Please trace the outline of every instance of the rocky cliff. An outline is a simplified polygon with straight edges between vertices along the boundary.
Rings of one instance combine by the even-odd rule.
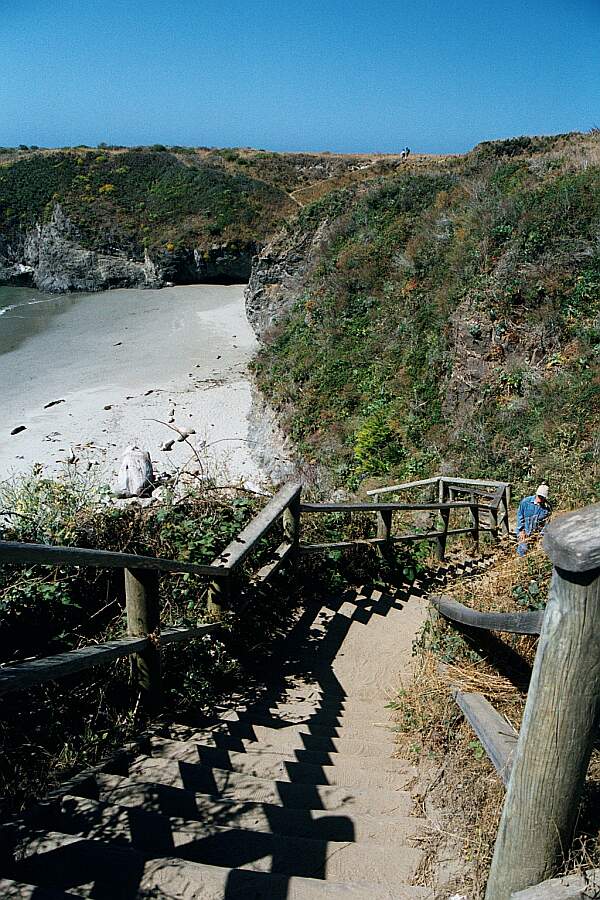
[[[49,293],[80,291],[99,291],[114,288],[157,288],[166,284],[223,283],[241,283],[247,281],[250,275],[252,258],[256,250],[256,244],[241,245],[213,244],[206,249],[182,248],[171,251],[146,249],[134,256],[131,247],[126,249],[112,248],[112,252],[101,252],[86,247],[84,238],[77,227],[65,214],[60,204],[56,203],[49,221],[36,224],[11,241],[0,239],[0,283],[30,285]]]

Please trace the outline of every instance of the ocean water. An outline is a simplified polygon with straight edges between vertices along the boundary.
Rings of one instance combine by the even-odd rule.
[[[171,451],[161,451],[161,444],[178,435],[169,428],[169,418],[178,427],[194,428],[195,439],[210,463],[223,468],[223,476],[255,482],[260,478],[248,442],[248,417],[252,400],[246,365],[256,350],[256,340],[244,314],[243,286],[198,285],[152,290],[116,290],[103,293],[49,296],[28,288],[0,288],[0,477],[29,468],[35,462],[56,470],[72,452],[84,463],[102,466],[110,479],[117,471],[124,448],[133,444],[149,450],[159,470],[175,469],[186,461],[191,449],[177,440]],[[26,427],[17,434],[10,433],[21,426]]]

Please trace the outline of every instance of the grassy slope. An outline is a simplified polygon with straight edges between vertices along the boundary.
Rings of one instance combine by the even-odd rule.
[[[301,210],[301,225],[310,231],[327,218],[330,236],[320,261],[288,321],[274,331],[256,366],[259,382],[280,410],[288,429],[307,456],[333,464],[340,478],[354,485],[365,476],[418,477],[438,471],[443,462],[465,475],[491,474],[514,481],[521,488],[546,475],[570,502],[597,497],[600,492],[598,465],[600,318],[600,142],[597,136],[568,135],[555,138],[523,139],[481,145],[464,158],[439,160],[371,181],[369,189],[347,189]]]
[[[324,184],[328,190],[346,176],[361,177],[359,168],[376,160],[326,154],[278,154],[252,150],[154,147],[146,148],[65,148],[61,150],[14,151],[0,148],[0,235],[12,239],[22,230],[49,218],[57,200],[81,231],[86,244],[94,249],[110,251],[115,248],[141,253],[143,248],[172,250],[182,247],[206,247],[217,242],[241,243],[264,242],[299,205],[290,194]]]

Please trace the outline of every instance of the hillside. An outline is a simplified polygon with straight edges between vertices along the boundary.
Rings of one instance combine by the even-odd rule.
[[[358,180],[380,158],[308,154],[278,154],[252,150],[171,148],[156,145],[145,148],[66,148],[62,150],[0,150],[0,283],[35,283],[42,291],[95,290],[118,286],[159,286],[165,282],[244,281],[249,277],[252,256],[303,203],[295,193],[315,190],[319,194],[348,180]]]
[[[600,137],[594,133],[517,139],[479,145],[464,157],[430,161],[333,192],[301,210],[296,220],[265,249],[255,265],[247,295],[248,314],[265,342],[255,368],[259,384],[274,404],[303,457],[333,469],[336,481],[355,487],[366,478],[416,479],[444,469],[475,476],[486,473],[515,482],[519,491],[546,477],[565,503],[599,499],[600,401]]]

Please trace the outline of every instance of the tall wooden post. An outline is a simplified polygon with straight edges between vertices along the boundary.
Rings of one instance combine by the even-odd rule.
[[[290,542],[294,548],[298,547],[300,536],[300,510],[301,498],[299,493],[290,503],[283,513],[283,530],[286,541]]]
[[[442,530],[438,533],[437,542],[436,553],[438,560],[443,561],[445,558],[445,552],[449,523],[450,511],[450,507],[440,510],[440,516],[442,520]]]
[[[506,485],[504,489],[501,504],[504,513],[502,521],[502,534],[506,536],[509,534],[510,530],[509,519],[510,497],[510,485]]]
[[[446,485],[443,477],[440,477],[438,483],[438,503],[444,503],[446,498]]]
[[[589,760],[598,725],[600,709],[600,503],[561,517],[547,527],[543,544],[554,566],[553,577],[513,766],[498,833],[485,900],[508,900],[511,894],[553,876],[570,846]]]
[[[144,707],[149,711],[155,711],[160,707],[161,694],[160,651],[159,647],[160,633],[159,578],[157,570],[125,569],[125,587],[128,634],[133,637],[149,637],[150,641],[148,648],[132,657],[132,673],[139,686]]]
[[[479,546],[479,507],[476,501],[474,494],[470,494],[470,498],[473,505],[470,506],[470,510],[472,521],[472,538],[476,545]]]
[[[220,577],[216,577],[209,585],[207,599],[207,617],[211,620],[217,620],[221,619],[224,608],[228,606],[230,591],[230,570],[221,570],[225,573]]]

